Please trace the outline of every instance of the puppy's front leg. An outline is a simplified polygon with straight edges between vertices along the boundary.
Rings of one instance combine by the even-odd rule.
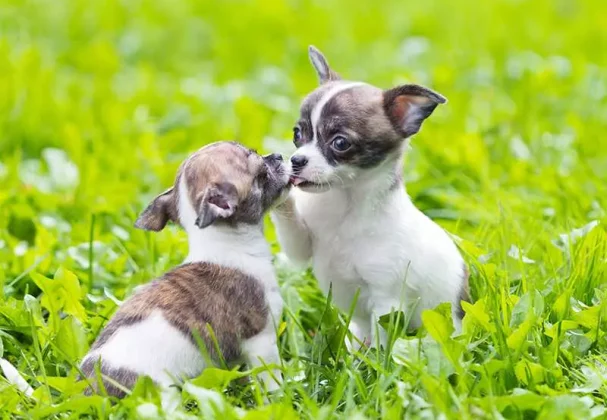
[[[253,368],[265,365],[280,365],[280,359],[276,339],[276,334],[273,327],[268,327],[257,335],[244,341],[242,347],[243,353],[248,364],[249,368]],[[272,392],[280,388],[278,381],[276,380],[280,380],[280,370],[276,368],[272,368],[272,376],[268,370],[259,373],[259,377],[263,382],[268,392]]]
[[[295,203],[292,191],[286,200],[271,213],[271,218],[275,226],[277,235],[281,246],[286,255],[292,262],[303,266],[307,265],[312,255],[312,245],[309,231],[299,216]]]
[[[371,342],[370,347],[375,348],[379,345],[380,349],[382,346],[385,350],[387,348],[388,340],[388,335],[386,330],[379,324],[379,320],[381,316],[385,315],[382,310],[374,310],[371,316],[371,327],[372,331],[371,336]],[[386,312],[390,314],[390,311]]]
[[[373,293],[370,298],[371,304],[371,314],[370,318],[371,326],[371,347],[382,346],[386,349],[388,342],[388,332],[379,324],[379,320],[382,316],[390,314],[394,311],[402,311],[407,309],[402,307],[405,306],[399,300],[382,293]]]

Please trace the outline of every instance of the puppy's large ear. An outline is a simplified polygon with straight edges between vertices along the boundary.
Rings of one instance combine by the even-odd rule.
[[[329,81],[340,80],[340,76],[331,69],[326,59],[322,53],[318,49],[311,45],[310,45],[308,49],[309,57],[312,64],[318,75],[320,84],[323,84]]]
[[[176,222],[177,214],[176,201],[177,203],[173,186],[161,194],[156,197],[140,215],[135,222],[135,227],[140,229],[152,231],[159,231],[163,229],[169,220]]]
[[[423,121],[430,116],[438,104],[446,103],[446,98],[435,92],[419,85],[407,84],[388,90],[384,92],[384,110],[392,123],[398,132],[402,133],[404,137],[408,137],[418,132]]]
[[[206,190],[200,202],[198,216],[195,222],[196,226],[202,229],[207,227],[213,223],[219,218],[227,218],[233,215],[236,210],[238,202],[238,193],[234,184],[228,182],[224,182],[213,185]]]

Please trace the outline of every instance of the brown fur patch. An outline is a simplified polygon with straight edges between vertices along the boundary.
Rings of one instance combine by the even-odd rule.
[[[396,87],[392,89],[385,91],[383,105],[386,114],[391,121],[396,130],[405,138],[417,133],[421,127],[422,122],[431,115],[434,110],[438,105],[446,102],[445,98],[439,94],[431,90],[419,85],[408,84]]]
[[[257,334],[266,326],[269,314],[263,287],[256,279],[237,270],[208,263],[190,263],[178,267],[146,286],[126,301],[110,321],[91,348],[100,348],[121,327],[131,325],[145,319],[155,310],[160,310],[168,321],[186,335],[197,345],[192,330],[201,337],[210,355],[215,361],[219,360],[214,343],[210,335],[207,325],[211,326],[217,340],[223,359],[228,363],[237,361],[240,356],[240,342]]]
[[[176,187],[171,187],[156,197],[141,214],[135,222],[135,227],[146,230],[155,231],[160,231],[165,227],[169,220],[175,223],[179,223],[177,205],[177,198],[178,196]]]
[[[113,383],[114,381],[127,389],[132,389],[137,381],[138,375],[134,372],[130,370],[122,368],[113,368],[104,363],[100,360],[91,357],[85,360],[81,366],[82,373],[89,379],[90,386],[85,389],[84,394],[87,395],[97,394],[100,392],[99,379],[101,380],[106,391],[109,396],[113,396],[118,398],[122,398],[126,396],[126,392]],[[99,362],[99,370],[102,376],[100,379],[96,374],[95,365]],[[103,377],[104,375],[112,379],[112,382]]]

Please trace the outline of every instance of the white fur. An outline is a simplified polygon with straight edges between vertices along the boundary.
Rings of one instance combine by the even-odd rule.
[[[274,391],[279,388],[278,384],[276,380],[280,380],[280,371],[271,365],[276,366],[280,364],[280,357],[278,352],[276,331],[273,325],[268,325],[264,331],[242,343],[242,351],[250,368],[253,368],[265,365],[269,365],[270,370],[266,370],[260,373],[260,378],[265,385],[268,391]]]
[[[360,293],[353,319],[352,329],[361,341],[372,339],[374,345],[377,317],[399,309],[414,311],[411,326],[419,327],[421,310],[435,307],[442,302],[450,302],[455,309],[463,279],[464,262],[454,243],[445,231],[415,207],[402,186],[390,189],[395,171],[400,170],[402,160],[399,156],[373,169],[360,174],[354,184],[343,186],[336,185],[324,193],[311,193],[296,189],[292,191],[290,200],[272,215],[279,239],[287,256],[301,264],[310,259],[321,289],[327,293],[332,282],[334,303],[343,310],[349,310],[358,288]]]
[[[95,360],[101,357],[103,362],[114,368],[125,368],[140,374],[147,375],[160,384],[167,385],[173,384],[173,378],[182,376],[191,377],[200,373],[206,364],[199,350],[188,337],[168,322],[164,317],[161,311],[156,310],[148,317],[142,321],[119,329],[99,348],[89,353],[86,359],[91,358]]]

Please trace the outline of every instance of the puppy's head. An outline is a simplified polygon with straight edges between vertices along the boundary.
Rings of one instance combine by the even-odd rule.
[[[233,225],[240,223],[257,224],[262,221],[264,213],[287,192],[289,183],[289,173],[279,154],[271,154],[263,157],[239,144],[230,142],[218,142],[202,148],[187,158],[179,169],[174,186],[155,198],[137,219],[135,226],[143,230],[161,231],[169,220],[179,224],[189,232],[195,228],[202,229],[214,223],[225,223]]]
[[[402,85],[388,90],[383,90],[365,83],[343,81],[330,67],[324,56],[315,47],[309,47],[310,60],[318,75],[321,85],[306,97],[301,106],[299,120],[294,128],[294,142],[298,149],[291,159],[294,184],[307,191],[324,191],[334,186],[355,184],[359,175],[401,155],[404,141],[419,130],[423,121],[431,114],[438,104],[447,102],[444,97],[424,87],[411,84]]]

